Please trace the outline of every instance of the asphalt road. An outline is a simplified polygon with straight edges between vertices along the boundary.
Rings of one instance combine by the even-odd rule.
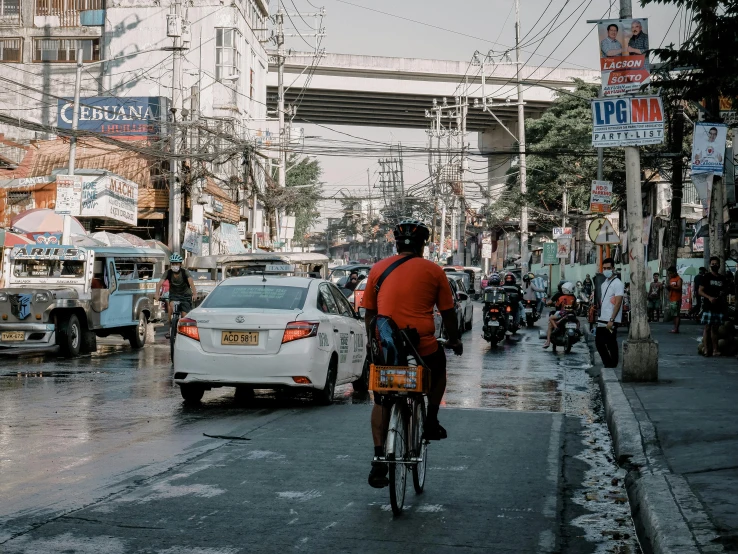
[[[588,373],[590,351],[585,343],[576,345],[570,356],[543,351],[537,330],[527,330],[493,350],[479,336],[481,305],[475,304],[475,329],[465,335],[465,356],[449,358],[449,383],[440,417],[450,438],[430,446],[426,492],[418,497],[409,485],[405,514],[393,518],[387,489],[371,489],[366,482],[372,450],[368,421],[371,399],[340,386],[333,406],[316,407],[306,398],[290,398],[263,391],[249,407],[234,402],[232,388],[207,391],[201,407],[184,407],[178,389],[172,385],[168,346],[159,332],[156,343],[136,352],[114,338],[104,341],[97,354],[68,361],[50,355],[0,358],[0,552],[223,554],[242,552],[637,552],[620,472],[613,463],[596,387]],[[214,440],[203,434],[236,437]]]

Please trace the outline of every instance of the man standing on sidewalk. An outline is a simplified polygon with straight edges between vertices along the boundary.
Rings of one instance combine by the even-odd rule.
[[[601,303],[595,337],[595,343],[605,368],[617,368],[619,359],[617,338],[616,334],[618,326],[622,319],[622,306],[624,291],[623,283],[614,273],[614,258],[606,258],[602,263],[603,273],[606,279],[601,285]]]
[[[718,345],[718,329],[723,321],[723,311],[725,307],[726,293],[726,278],[719,273],[720,265],[720,259],[714,256],[710,260],[710,273],[706,274],[700,283],[698,294],[703,298],[703,311],[702,322],[705,326],[703,336],[703,346],[706,357],[721,355]]]
[[[702,309],[702,297],[699,293],[700,286],[702,285],[705,278],[706,272],[705,267],[700,267],[698,271],[698,275],[694,278],[693,283],[693,289],[692,293],[695,299],[694,305],[692,310],[695,315],[699,315]]]
[[[647,304],[648,322],[657,321],[662,310],[661,306],[662,284],[659,280],[659,273],[653,273],[653,280],[650,284],[648,293]]]
[[[682,300],[682,290],[683,282],[681,278],[678,274],[675,266],[670,266],[667,271],[668,275],[668,281],[667,286],[669,294],[669,304],[667,317],[674,317],[674,326],[670,333],[679,333],[681,304]]]

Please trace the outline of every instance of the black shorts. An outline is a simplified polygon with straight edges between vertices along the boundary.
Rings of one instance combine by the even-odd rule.
[[[430,369],[431,373],[431,387],[433,387],[433,383],[440,379],[445,378],[446,374],[446,356],[444,348],[439,347],[436,352],[429,355],[423,356],[424,365]],[[374,403],[381,406],[385,405],[389,406],[391,402],[391,397],[380,393],[374,392]]]
[[[173,302],[175,301],[179,302],[179,309],[180,313],[184,312],[185,313],[189,313],[193,309],[192,302],[192,296],[188,297],[179,297],[169,298],[169,302]]]

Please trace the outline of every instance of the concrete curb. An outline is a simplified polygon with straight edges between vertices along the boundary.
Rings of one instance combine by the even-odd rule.
[[[697,552],[724,552],[723,546],[713,542],[718,537],[701,504],[690,488],[684,477],[671,473],[660,459],[663,455],[654,437],[644,439],[641,426],[614,370],[601,367],[599,380],[608,427],[613,439],[613,446],[618,464],[627,469],[626,486],[637,533],[645,551],[660,554],[691,554]]]

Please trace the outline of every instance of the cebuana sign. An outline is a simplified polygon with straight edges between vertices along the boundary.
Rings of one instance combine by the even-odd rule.
[[[111,136],[121,136],[142,137],[159,134],[161,130],[161,125],[166,119],[168,99],[161,97],[88,97],[80,99],[78,129],[96,132]],[[58,100],[58,110],[57,127],[71,130],[74,110],[73,99]]]

